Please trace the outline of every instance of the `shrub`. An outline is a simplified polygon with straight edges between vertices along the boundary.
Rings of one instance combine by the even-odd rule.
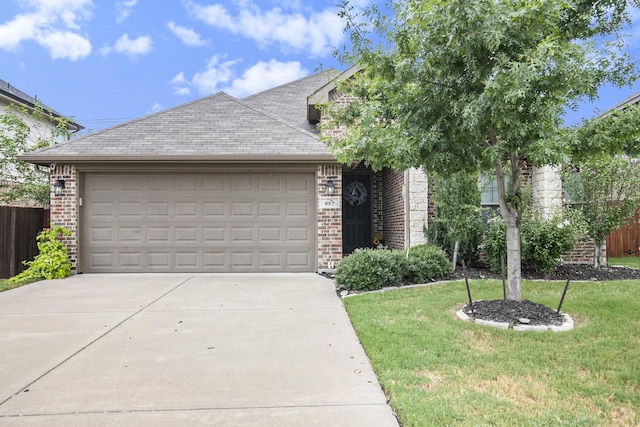
[[[29,267],[22,272],[6,281],[7,284],[14,284],[27,283],[44,279],[49,280],[67,277],[71,271],[71,263],[69,259],[67,249],[58,238],[58,236],[68,236],[72,233],[64,227],[51,224],[51,228],[43,231],[37,236],[39,254],[31,261],[23,263]]]
[[[428,244],[424,244],[409,249],[407,278],[409,282],[416,283],[423,283],[430,279],[442,278],[450,269],[450,262],[445,251],[436,246]]]
[[[575,222],[561,216],[557,216],[549,220],[542,219],[539,215],[533,213],[526,216],[526,221],[523,221],[522,228],[522,256],[525,266],[540,272],[549,272],[554,270],[562,261],[562,255],[569,250],[574,248],[578,240],[579,232]]]
[[[488,264],[491,271],[496,272],[501,272],[501,264],[500,260],[503,255],[506,263],[507,244],[506,243],[506,225],[503,219],[499,216],[493,216],[488,221],[488,227],[486,231],[482,248],[487,257]]]
[[[385,286],[401,284],[407,270],[407,261],[402,251],[363,249],[352,254],[342,259],[337,268],[334,279],[337,286],[343,287],[348,290],[375,290],[380,289]]]
[[[574,248],[580,234],[581,224],[578,215],[565,212],[547,220],[532,210],[528,209],[523,214],[521,228],[521,256],[524,267],[541,272],[549,272],[562,263],[562,254]],[[489,220],[489,226],[486,233],[483,247],[488,259],[490,269],[495,272],[500,272],[500,257],[504,255],[506,260],[506,226],[502,218],[496,216]]]
[[[483,237],[483,225],[481,220],[476,223],[470,224],[470,229],[467,230],[466,239],[460,241],[458,257],[458,264],[463,259],[468,266],[478,265],[480,260],[480,256],[478,248],[481,245]],[[455,239],[450,235],[446,222],[436,216],[426,232],[428,241],[432,245],[436,246],[442,249],[446,252],[449,259],[453,259],[453,254],[455,243]]]

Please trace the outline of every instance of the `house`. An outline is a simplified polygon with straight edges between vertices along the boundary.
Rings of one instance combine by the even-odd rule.
[[[241,99],[220,93],[21,157],[35,164],[54,165],[50,181],[65,189],[51,200],[51,220],[72,230],[72,236],[65,241],[76,272],[313,272],[333,269],[344,255],[360,247],[370,247],[381,240],[390,248],[402,248],[425,242],[424,230],[429,216],[427,176],[415,169],[399,172],[388,169],[374,173],[362,163],[339,165],[320,139],[315,125],[321,118],[315,106],[337,95],[331,72],[326,71]]]
[[[61,114],[50,108],[31,96],[18,89],[7,82],[0,80],[0,114],[4,113],[10,106],[16,108],[15,113],[19,115],[31,130],[29,137],[29,142],[35,145],[37,138],[47,138],[56,134],[57,120],[63,118]],[[77,132],[83,129],[83,126],[69,120],[66,124],[69,134]],[[54,138],[53,143],[60,143],[68,140],[68,135],[58,135]],[[15,205],[32,205],[33,203],[24,201],[13,203]],[[11,185],[11,182],[4,182],[3,185]],[[33,114],[39,110],[43,114]]]

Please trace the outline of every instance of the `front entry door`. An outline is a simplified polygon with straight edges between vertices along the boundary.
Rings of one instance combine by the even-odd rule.
[[[372,239],[371,180],[371,175],[349,175],[345,174],[343,177],[343,225],[342,229],[343,243],[343,254],[351,254],[357,248],[366,248],[372,246]]]

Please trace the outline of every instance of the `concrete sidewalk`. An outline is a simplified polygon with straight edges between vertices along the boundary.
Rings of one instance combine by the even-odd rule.
[[[0,293],[0,425],[33,426],[127,425],[306,426],[398,426],[396,421],[330,280],[311,274],[229,275],[145,274],[119,275],[81,275],[58,281],[47,281]]]

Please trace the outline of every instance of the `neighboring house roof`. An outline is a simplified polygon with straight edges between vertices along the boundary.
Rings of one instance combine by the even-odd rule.
[[[304,128],[295,109],[280,104],[288,102],[299,105],[291,100],[306,86],[298,81],[263,93],[251,97],[246,101],[241,101],[222,92],[205,98],[151,115],[30,154],[24,155],[19,158],[33,163],[46,164],[57,162],[73,163],[138,162],[245,162],[282,161],[289,162],[336,161],[317,135]],[[302,97],[302,115],[304,118],[306,97]],[[268,115],[264,112],[279,113],[280,117]],[[308,79],[307,83],[314,81],[316,77]]]
[[[640,102],[640,92],[638,92],[619,104],[612,108],[612,109],[608,111],[611,112],[615,110],[622,110],[629,106],[633,105],[639,102]]]
[[[37,106],[41,106],[45,112],[55,118],[64,118],[61,114],[37,100],[36,98],[30,96],[8,83],[0,79],[0,100],[4,99],[7,105],[14,103],[24,106],[32,110]],[[68,121],[67,126],[70,131],[78,131],[85,128],[84,127],[72,121]]]

